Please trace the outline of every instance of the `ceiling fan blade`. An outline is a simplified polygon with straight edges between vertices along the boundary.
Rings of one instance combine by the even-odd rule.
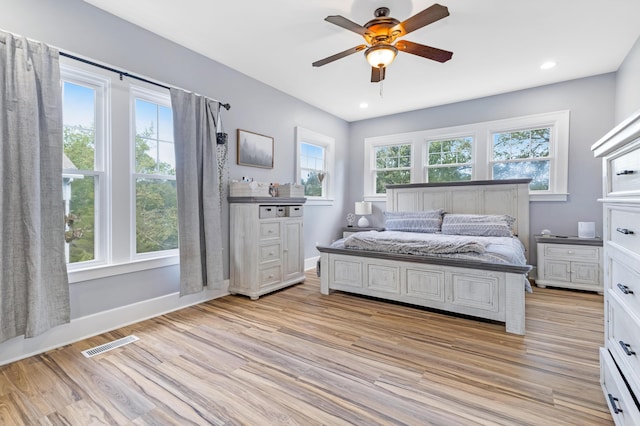
[[[391,28],[391,33],[399,32],[397,36],[403,36],[409,33],[432,23],[449,16],[449,12],[447,7],[436,3],[428,8],[407,19]]]
[[[372,83],[376,83],[381,81],[384,80],[386,72],[386,67],[379,68],[375,67],[372,67],[371,80]]]
[[[329,22],[341,27],[359,34],[367,38],[373,37],[376,35],[366,28],[342,16],[338,15],[330,15],[325,18],[325,21]]]
[[[358,46],[351,48],[339,53],[330,56],[321,60],[316,61],[312,65],[315,67],[319,67],[329,63],[347,56],[360,51],[366,48],[366,45],[358,45]]]
[[[437,61],[443,63],[451,59],[453,52],[448,51],[412,42],[404,40],[396,42],[395,46],[398,50],[402,51],[429,59]]]

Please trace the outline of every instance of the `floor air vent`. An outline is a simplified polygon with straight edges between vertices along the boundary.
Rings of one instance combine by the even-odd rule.
[[[89,358],[111,350],[125,345],[139,340],[141,340],[134,335],[130,335],[120,339],[104,344],[98,346],[90,349],[85,350],[81,352],[85,357]]]

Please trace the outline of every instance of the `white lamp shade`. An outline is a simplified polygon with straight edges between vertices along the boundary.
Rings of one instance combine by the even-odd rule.
[[[361,202],[356,202],[355,205],[355,214],[358,215],[368,215],[372,214],[372,206],[371,202],[368,202],[365,201]]]
[[[397,49],[393,46],[389,45],[378,45],[370,47],[366,50],[365,55],[367,60],[371,66],[377,68],[381,68],[386,67],[391,64],[395,58],[397,53]]]

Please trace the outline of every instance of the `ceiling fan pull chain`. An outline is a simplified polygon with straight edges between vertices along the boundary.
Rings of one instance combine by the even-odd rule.
[[[383,81],[380,81],[380,89],[379,94],[381,99],[383,99]]]

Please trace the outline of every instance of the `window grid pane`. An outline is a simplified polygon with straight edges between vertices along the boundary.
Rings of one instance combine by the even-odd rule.
[[[166,175],[175,176],[175,156],[173,144],[173,125],[171,108],[140,99],[136,99],[136,128],[135,145],[136,173],[143,174]]]
[[[136,178],[136,253],[146,253],[174,249],[178,248],[177,196],[175,180],[167,180],[144,178]]]
[[[98,176],[63,175],[63,195],[65,206],[65,241],[67,245],[66,255],[68,263],[82,262],[95,260],[96,256],[95,226],[96,222],[95,213],[95,198]]]

